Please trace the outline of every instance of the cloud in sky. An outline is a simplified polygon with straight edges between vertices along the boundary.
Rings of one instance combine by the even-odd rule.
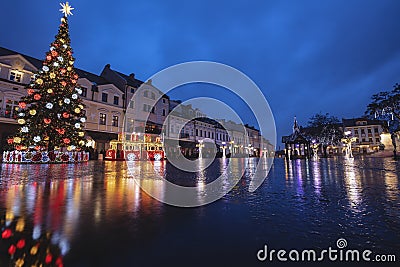
[[[371,95],[381,90],[389,90],[399,80],[400,60],[400,37],[398,13],[400,9],[400,2],[396,0],[368,1],[320,1],[316,0],[294,1],[144,1],[69,1],[75,8],[70,24],[72,43],[77,60],[76,66],[98,74],[106,63],[110,63],[113,68],[126,73],[136,72],[136,77],[144,80],[163,68],[186,61],[199,60],[217,61],[239,69],[255,81],[269,101],[277,123],[278,137],[291,131],[292,118],[296,114],[301,124],[305,125],[309,117],[318,112],[328,112],[339,117],[350,117],[362,115]],[[27,1],[3,1],[0,5],[2,10],[6,10],[0,18],[0,45],[42,59],[56,33],[60,15],[57,1],[46,0],[37,2]],[[238,108],[246,115],[249,111],[238,103]]]

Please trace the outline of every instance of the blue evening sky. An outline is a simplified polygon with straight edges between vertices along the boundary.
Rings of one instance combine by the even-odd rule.
[[[218,61],[238,69],[250,77],[261,89],[268,101],[275,116],[279,146],[281,136],[290,133],[294,114],[301,124],[305,125],[309,117],[318,112],[327,112],[340,118],[356,117],[363,114],[372,94],[389,89],[400,80],[400,1],[394,0],[350,0],[322,1],[318,0],[286,1],[226,1],[212,0],[194,1],[168,0],[124,1],[120,0],[108,1],[101,0],[93,1],[71,0],[70,4],[75,8],[69,21],[72,45],[76,59],[75,66],[99,75],[105,64],[110,63],[112,68],[128,74],[134,72],[138,79],[144,80],[164,68],[179,63],[196,60]],[[43,0],[39,1],[1,1],[0,46],[42,59],[57,31],[60,17],[59,1]],[[197,92],[195,86],[183,86],[172,97],[185,99],[203,94],[217,96],[236,108],[245,121],[255,124],[250,112],[240,100],[223,91],[203,85]]]

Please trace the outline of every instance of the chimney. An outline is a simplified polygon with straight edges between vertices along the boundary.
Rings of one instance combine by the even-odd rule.
[[[135,75],[136,74],[132,73],[128,75],[130,76],[129,77],[133,80],[135,79]]]
[[[106,64],[105,68],[111,69],[110,68],[110,64]]]

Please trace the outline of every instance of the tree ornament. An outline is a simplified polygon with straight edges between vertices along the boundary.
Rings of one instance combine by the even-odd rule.
[[[79,114],[81,111],[81,109],[79,108],[75,108],[74,111],[75,113]]]
[[[64,119],[65,118],[69,118],[70,114],[69,116],[69,113],[65,112],[64,111],[62,115]]]
[[[65,81],[62,81],[61,84],[64,88],[67,84]]]
[[[75,125],[75,128],[79,129],[81,127],[80,124],[81,123],[75,123],[74,127]]]
[[[23,119],[19,119],[17,120],[18,124],[22,124],[21,125],[25,124],[25,120]]]
[[[59,41],[62,43],[66,42],[63,40],[65,39],[60,38]]]
[[[21,143],[22,139],[20,137],[16,137],[13,139],[14,143],[18,143],[17,144]]]
[[[45,258],[45,262],[46,264],[50,264],[52,261],[52,254],[48,253],[50,254],[47,254]]]
[[[53,104],[51,103],[47,103],[46,106],[46,108],[51,109],[53,108]]]
[[[83,109],[85,107],[81,104],[80,104],[77,106],[81,109]]]
[[[58,67],[59,65],[59,63],[58,62],[55,62],[54,61],[53,66]]]
[[[73,94],[72,97],[72,99],[76,100],[78,97],[78,95],[77,94]]]
[[[26,126],[25,126],[21,128],[21,132],[25,133],[29,132],[29,128]]]
[[[60,99],[58,103],[60,107],[63,105],[63,101],[61,100]]]
[[[55,73],[51,72],[53,73],[50,73],[50,78],[53,79],[56,77]]]
[[[25,115],[25,113],[21,112],[19,113],[18,114],[19,117],[24,117]]]
[[[56,129],[57,132],[62,135],[65,133],[65,129]]]
[[[47,118],[44,118],[43,120],[45,124],[50,124],[51,123],[51,119]]]
[[[34,97],[34,99],[38,101],[38,100],[42,99],[41,98],[40,94],[35,94]]]
[[[15,141],[14,140],[13,138],[9,138],[8,140],[7,138],[7,143],[10,144],[11,144]]]
[[[79,78],[80,77],[76,74],[74,74],[74,78],[75,80]]]
[[[65,74],[67,70],[64,68],[63,68],[60,70],[61,74]]]
[[[84,146],[85,144],[86,143],[82,140],[78,142],[80,143],[79,144],[80,146]]]
[[[79,137],[83,137],[84,136],[84,132],[78,132]]]
[[[50,47],[50,51],[52,51],[56,49],[54,48],[56,47],[52,46]]]
[[[69,144],[70,143],[70,139],[68,138],[64,138],[63,141],[65,144]]]
[[[72,65],[74,64],[74,61],[69,61],[69,64]]]
[[[63,60],[63,57],[59,56],[57,59],[59,60],[57,61],[63,62],[64,58]]]
[[[33,109],[29,111],[29,114],[33,116],[37,114],[35,113],[37,113],[35,109]]]
[[[67,66],[67,70],[70,71],[73,69],[69,66],[68,68]]]
[[[52,57],[49,55],[47,55],[46,58],[47,61],[51,61]]]
[[[5,229],[2,233],[2,239],[7,239],[11,237],[12,233],[13,232],[9,229]]]
[[[16,247],[19,249],[21,249],[25,246],[26,242],[25,244],[25,239],[20,239],[17,243]]]
[[[64,44],[63,47],[65,49],[67,49],[67,45]]]
[[[49,67],[48,66],[44,66],[42,67],[43,71],[48,72],[49,71]]]
[[[40,136],[36,136],[33,138],[34,142],[40,142],[41,141],[41,137]]]
[[[17,267],[23,267],[25,262],[24,263],[24,259],[22,258],[18,258],[20,259],[16,260],[15,265]]]
[[[79,119],[81,120],[80,121],[83,123],[87,122],[85,121],[87,120],[83,117]]]
[[[47,93],[52,94],[53,93],[53,89],[49,89],[48,88]]]
[[[31,256],[32,255],[36,255],[38,250],[39,245],[35,245],[37,246],[33,246],[30,251]]]
[[[43,80],[40,78],[36,80],[36,82],[37,84],[42,85],[43,84]]]
[[[8,250],[8,253],[11,255],[15,254],[16,250],[16,249],[15,245],[11,245]]]
[[[52,52],[51,50],[51,55],[54,57],[58,56],[58,52],[54,50]]]
[[[76,88],[74,89],[78,92],[77,93],[81,95],[82,94],[82,90],[80,88]]]
[[[22,109],[25,109],[26,107],[26,103],[24,102],[19,102],[18,106]]]
[[[77,81],[73,79],[73,80],[70,81],[75,84]]]
[[[49,136],[45,136],[44,139],[46,141],[48,141],[50,139]]]
[[[32,95],[35,91],[34,89],[27,89],[27,91],[28,95]]]
[[[69,98],[65,98],[64,101],[64,103],[69,104],[70,104],[70,99]]]

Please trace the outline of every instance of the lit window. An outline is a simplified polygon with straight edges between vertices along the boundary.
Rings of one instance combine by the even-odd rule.
[[[118,96],[114,96],[114,102],[113,100],[114,105],[119,105],[119,97]]]
[[[119,117],[114,115],[112,118],[112,126],[117,127],[118,127],[118,121]]]
[[[22,73],[21,73],[17,71],[10,71],[9,80],[14,81],[20,83],[22,79]]]
[[[100,125],[106,125],[106,114],[104,113],[100,113],[99,122]]]
[[[108,102],[108,94],[106,93],[102,93],[102,102]]]
[[[10,99],[6,99],[6,104],[5,108],[4,117],[9,118],[16,118],[17,111],[18,107],[18,101],[17,101]]]

